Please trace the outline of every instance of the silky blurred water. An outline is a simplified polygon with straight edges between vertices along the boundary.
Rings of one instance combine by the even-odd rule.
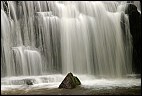
[[[116,86],[124,87],[137,86],[141,85],[140,79],[132,78],[126,78],[126,75],[134,73],[132,69],[132,37],[130,33],[129,19],[128,15],[124,13],[126,6],[123,6],[128,2],[122,1],[123,2],[111,1],[76,1],[78,2],[70,1],[1,1],[1,67],[1,90],[9,90],[15,88],[19,89],[21,88],[25,89],[40,88],[48,87],[46,88],[57,88],[67,73],[70,72],[77,75],[80,79],[83,87],[88,88],[92,87],[99,88],[110,88]],[[33,81],[34,85],[30,86],[27,86],[24,81],[25,79],[29,79]],[[133,3],[138,7],[139,11],[141,11],[139,6],[140,2]]]
[[[15,89],[13,90],[31,90],[35,89],[50,88],[48,89],[58,88],[60,83],[61,83],[65,76],[60,74],[58,74],[54,75],[56,74],[52,75],[37,76],[19,77],[12,77],[2,78],[1,83],[1,91],[11,90]],[[136,78],[135,76],[128,78],[129,77],[125,78],[119,79],[120,78],[116,79],[103,78],[91,76],[85,75],[79,75],[75,74],[77,75],[73,75],[76,76],[80,79],[81,83],[81,85],[79,86],[86,88],[93,88],[97,90],[104,89],[110,89],[118,87],[122,87],[127,88],[135,86],[141,86],[141,80],[140,78]],[[21,82],[25,79],[29,79],[33,81],[33,85],[27,85],[23,82]]]

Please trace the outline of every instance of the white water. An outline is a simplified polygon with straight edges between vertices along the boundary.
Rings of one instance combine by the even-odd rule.
[[[89,1],[76,2],[70,1],[66,2],[60,1],[21,1],[17,2],[13,1],[8,1],[7,12],[4,12],[4,2],[1,2],[1,28],[2,34],[1,41],[2,39],[1,49],[2,53],[1,54],[1,72],[2,78],[1,82],[7,78],[6,82],[13,76],[19,76],[13,80],[15,81],[26,77],[20,77],[23,76],[29,76],[35,78],[45,75],[49,74],[66,74],[71,71],[74,74],[84,75],[88,77],[89,75],[93,76],[97,76],[111,78],[122,78],[122,86],[124,82],[122,77],[124,77],[128,74],[132,74],[132,67],[131,62],[132,52],[131,54],[132,46],[132,40],[130,32],[128,17],[123,11],[118,9],[121,4],[115,1],[113,2]],[[95,81],[91,80],[90,82],[106,82],[101,84],[107,85],[107,81],[110,85],[114,85],[115,80],[110,81],[97,79]],[[127,83],[128,85],[139,84],[139,80],[135,79]],[[86,78],[81,78],[84,87],[88,84],[89,78],[87,81],[83,81]],[[7,86],[11,86],[10,83],[1,83],[4,89]],[[116,84],[121,85],[121,80],[117,80]],[[58,81],[53,81],[57,83],[62,81],[63,77]],[[40,81],[37,83],[42,85],[43,81],[38,80]],[[122,22],[125,26],[125,28],[121,27]],[[97,83],[91,83],[95,86]],[[121,21],[123,17],[124,21]],[[54,75],[50,76],[54,78]]]
[[[13,74],[20,75],[40,75],[42,71],[42,64],[41,57],[39,52],[31,49],[27,47],[27,48],[23,46],[23,47],[22,46],[18,47],[12,47],[13,52],[15,59],[14,57],[15,65],[12,65],[11,63],[11,67],[15,69],[11,72],[15,71],[14,72]],[[16,69],[17,68],[19,69]]]
[[[28,91],[29,90],[45,88],[58,88],[59,85],[65,76],[66,75],[57,74],[55,75],[51,75],[35,76],[27,76],[29,77],[24,76],[18,77],[2,78],[1,83],[2,83],[1,87],[1,91],[12,90],[18,90],[16,89],[21,90],[19,89],[23,90],[23,89]],[[116,87],[128,87],[137,86],[141,86],[141,79],[138,79],[134,77],[129,78],[117,79],[106,79],[92,76],[84,75],[79,75],[75,74],[75,76],[77,76],[81,81],[81,87],[88,88],[93,88],[98,90],[101,89],[110,89]],[[24,83],[24,79],[29,79],[33,80],[34,84],[35,85],[28,86]]]

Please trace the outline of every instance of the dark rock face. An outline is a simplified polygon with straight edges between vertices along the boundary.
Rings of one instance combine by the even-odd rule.
[[[81,85],[81,83],[79,79],[77,77],[73,76],[73,74],[72,73],[68,73],[67,75],[59,86],[59,88],[71,89],[76,87],[77,85]]]
[[[136,6],[132,4],[128,4],[127,9],[126,7],[125,13],[128,14],[129,18],[130,27],[130,31],[133,39],[133,55],[132,59],[133,57],[132,61],[133,71],[137,73],[141,73],[141,62],[142,64],[141,57],[141,53],[140,55],[141,51],[141,15],[138,11]]]
[[[8,2],[6,1],[2,1],[3,3],[3,7],[5,12],[8,13]]]
[[[76,85],[81,85],[81,83],[79,79],[75,76],[74,77]]]

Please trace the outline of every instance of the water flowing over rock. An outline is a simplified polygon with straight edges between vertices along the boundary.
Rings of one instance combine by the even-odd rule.
[[[141,72],[141,66],[142,60],[141,56],[142,48],[141,43],[142,39],[141,26],[141,14],[138,10],[136,6],[132,4],[129,4],[126,9],[128,9],[124,12],[129,15],[130,29],[131,35],[132,33],[133,41],[133,60],[132,58],[133,66],[133,71],[140,74]]]
[[[74,77],[72,73],[68,73],[67,75],[59,86],[59,88],[71,89],[76,87],[77,85],[81,85],[81,83],[79,79],[75,76]]]
[[[33,84],[32,80],[28,79],[23,80],[25,81],[25,84],[29,85],[33,85]]]
[[[142,50],[141,43],[140,45],[142,39],[141,32],[141,12],[139,7],[137,7],[132,3],[128,4],[124,4],[120,6],[122,7],[120,9],[126,13],[124,14],[127,14],[129,18],[128,17],[130,26],[130,32],[132,36],[133,40],[132,38],[133,49],[132,62],[132,66],[133,72],[139,73],[140,75],[141,71],[141,61],[142,63],[141,59],[142,61],[141,56],[141,48]]]

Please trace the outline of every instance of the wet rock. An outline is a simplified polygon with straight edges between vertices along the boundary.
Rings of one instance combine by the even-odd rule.
[[[76,87],[77,85],[81,85],[81,83],[79,79],[75,76],[73,76],[73,74],[71,72],[67,74],[67,75],[59,86],[59,88],[71,89]]]
[[[126,4],[127,8],[126,6],[125,13],[127,14],[131,14],[132,11],[137,11],[137,7],[133,4]]]
[[[138,78],[136,79],[141,78],[141,74],[128,74],[127,77],[130,78]]]
[[[132,54],[132,68],[133,72],[137,73],[135,74],[140,74],[141,72],[141,61],[142,63],[141,54],[142,49],[141,44],[142,39],[141,32],[141,14],[137,9],[137,7],[133,4],[127,4],[123,5],[127,7],[125,7],[125,14],[127,14],[129,18],[130,30],[130,32],[132,36],[133,51]],[[122,14],[121,19],[122,23],[121,24],[122,29],[125,29],[125,23],[126,23],[124,18],[124,14]],[[126,36],[126,34],[125,30],[123,30],[124,36]]]
[[[25,84],[29,85],[33,85],[33,84],[32,80],[28,79],[23,80],[25,81]]]
[[[141,61],[142,63],[141,59],[142,61],[141,56],[141,48],[142,50],[141,45],[141,38],[142,40],[141,33],[141,15],[138,11],[136,6],[132,4],[129,4],[125,12],[127,15],[128,13],[130,25],[130,32],[133,38],[133,55],[132,59],[133,57],[132,61],[133,65],[132,64],[133,68],[133,71],[137,73],[141,73]]]
[[[81,85],[81,83],[79,79],[75,76],[74,77],[76,85]]]
[[[8,13],[8,2],[6,1],[2,1],[3,7],[5,12]]]

